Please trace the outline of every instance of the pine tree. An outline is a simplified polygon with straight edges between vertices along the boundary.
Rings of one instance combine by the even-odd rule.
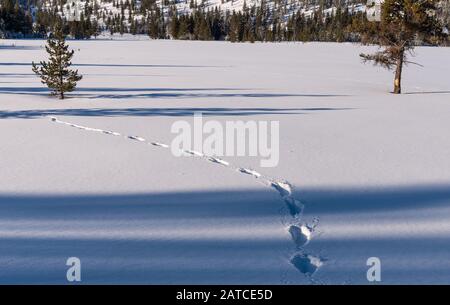
[[[74,54],[73,50],[69,51],[68,46],[65,41],[65,38],[62,32],[61,25],[57,23],[53,35],[47,40],[46,50],[49,55],[49,62],[41,61],[39,66],[33,62],[32,67],[33,72],[37,74],[41,78],[41,82],[46,85],[52,90],[52,94],[59,96],[60,99],[64,99],[64,93],[73,91],[76,87],[76,83],[82,79],[82,75],[78,75],[78,70],[72,70],[68,68],[71,66],[71,60]]]
[[[393,93],[397,94],[401,94],[401,82],[403,65],[407,63],[412,63],[407,60],[408,55],[415,47],[418,39],[425,43],[434,44],[444,37],[443,28],[436,17],[436,8],[437,0],[387,0],[382,4],[381,21],[374,27],[370,26],[363,29],[363,43],[375,43],[384,49],[373,54],[360,54],[364,61],[373,61],[374,65],[379,65],[388,69],[395,69],[394,88]]]

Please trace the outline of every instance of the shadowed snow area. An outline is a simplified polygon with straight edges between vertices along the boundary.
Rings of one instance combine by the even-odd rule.
[[[0,282],[60,283],[65,281],[65,258],[72,256],[80,257],[83,266],[83,283],[249,283],[275,283],[290,276],[295,278],[285,254],[289,250],[290,241],[280,221],[279,205],[263,191],[218,191],[214,192],[175,192],[167,194],[112,195],[16,196],[0,196],[0,241],[3,246],[0,256]],[[301,276],[297,281],[303,282]]]
[[[48,97],[48,91],[32,73],[30,62],[45,59],[44,40],[0,40],[0,283],[66,283],[66,258],[74,256],[82,260],[82,283],[299,284],[321,283],[326,284],[356,283],[367,284],[368,257],[380,257],[382,283],[450,283],[450,119],[449,48],[417,48],[415,60],[423,66],[406,66],[403,87],[406,94],[399,96],[390,95],[392,73],[360,63],[358,55],[369,48],[355,45],[318,43],[234,44],[223,42],[151,41],[70,41],[70,46],[75,49],[74,66],[85,77],[64,102]],[[204,120],[280,121],[280,158],[277,167],[262,168],[258,157],[205,156],[194,150],[186,152],[187,157],[174,157],[169,148],[174,135],[170,131],[173,123],[180,119],[193,123],[194,112],[202,112]]]

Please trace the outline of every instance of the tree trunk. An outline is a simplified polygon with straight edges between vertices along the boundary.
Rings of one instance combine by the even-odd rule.
[[[59,81],[60,99],[63,100],[64,98],[63,84],[64,84],[63,74],[62,57],[60,54],[59,59]]]
[[[402,48],[399,52],[399,56],[397,60],[395,75],[394,84],[394,89],[393,93],[396,94],[401,94],[401,82],[402,72],[404,57],[404,49]]]

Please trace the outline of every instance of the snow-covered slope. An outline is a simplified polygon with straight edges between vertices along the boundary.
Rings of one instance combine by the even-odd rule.
[[[280,16],[287,17],[297,12],[301,12],[307,16],[320,9],[320,1],[290,0],[275,1],[271,0],[231,0],[227,1],[223,0],[211,0],[199,1],[181,0],[167,1],[155,0],[155,6],[164,11],[166,17],[174,7],[179,14],[189,14],[197,9],[212,10],[217,8],[224,12],[240,11],[254,7],[259,7],[264,3],[268,10],[275,12],[279,12]],[[43,6],[52,11],[56,8],[64,14],[65,18],[71,18],[70,16],[78,16],[85,11],[86,5],[93,8],[96,7],[94,16],[91,18],[97,18],[100,23],[105,22],[103,19],[103,13],[106,17],[110,16],[121,15],[122,12],[121,5],[124,4],[124,8],[123,12],[126,21],[129,21],[130,9],[128,5],[131,1],[121,0],[116,1],[104,0],[72,0],[61,6],[56,2],[52,0],[44,0]],[[365,11],[365,1],[338,1],[324,2],[323,10],[324,14],[332,14],[336,9],[338,3],[354,12]],[[136,0],[133,6],[132,15],[134,19],[140,19],[144,17],[141,11],[142,1]]]
[[[263,44],[234,44],[223,42],[154,41],[69,41],[75,50],[74,65],[84,76],[77,90],[64,102],[49,98],[47,90],[32,73],[30,63],[45,58],[44,41],[0,41],[0,106],[0,169],[0,283],[66,283],[66,258],[74,256],[82,260],[82,283],[366,283],[367,258],[380,257],[383,283],[450,283],[450,182],[449,97],[450,48],[418,48],[414,60],[425,66],[407,66],[404,77],[404,95],[390,95],[392,74],[361,63],[358,54],[368,49],[351,44],[299,43]],[[174,136],[170,131],[173,121],[182,120],[192,121],[194,111],[203,111],[205,119],[257,121],[276,120],[280,122],[280,164],[273,168],[261,168],[256,157],[226,157],[227,164],[196,156],[177,158],[166,148],[156,143],[170,144]],[[293,213],[292,203],[305,206],[303,213]],[[311,277],[303,273],[315,271]]]

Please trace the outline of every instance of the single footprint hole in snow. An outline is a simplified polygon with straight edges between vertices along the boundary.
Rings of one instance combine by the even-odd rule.
[[[166,148],[170,147],[169,146],[165,144],[157,142],[151,142],[150,144],[154,146]]]
[[[137,136],[128,136],[129,139],[141,142],[145,142],[145,139],[141,137]]]
[[[258,178],[261,177],[261,174],[253,170],[245,168],[239,168],[238,170],[239,172],[254,176],[254,177]]]
[[[105,134],[109,135],[120,136],[120,133],[115,132],[111,131],[103,130],[102,132]]]
[[[304,225],[298,226],[293,225],[289,227],[289,233],[290,233],[293,240],[297,247],[298,248],[302,247],[309,243],[311,239],[312,235],[312,231],[308,226]]]
[[[290,187],[289,183],[283,182],[271,182],[271,186],[276,189],[279,194],[283,197],[288,196],[292,193],[291,186]]]
[[[289,212],[293,217],[298,216],[302,214],[304,206],[300,201],[289,196],[285,198],[284,199],[284,200],[289,210]]]
[[[201,157],[204,155],[201,153],[196,151],[190,150],[183,150],[183,153],[188,154],[186,155],[197,156]]]
[[[312,256],[314,255],[302,254],[295,254],[291,259],[291,263],[302,273],[308,275],[313,275],[324,263],[324,262],[320,257]]]
[[[212,157],[208,157],[208,160],[214,163],[220,164],[225,166],[229,166],[229,163],[227,161],[217,158]]]

